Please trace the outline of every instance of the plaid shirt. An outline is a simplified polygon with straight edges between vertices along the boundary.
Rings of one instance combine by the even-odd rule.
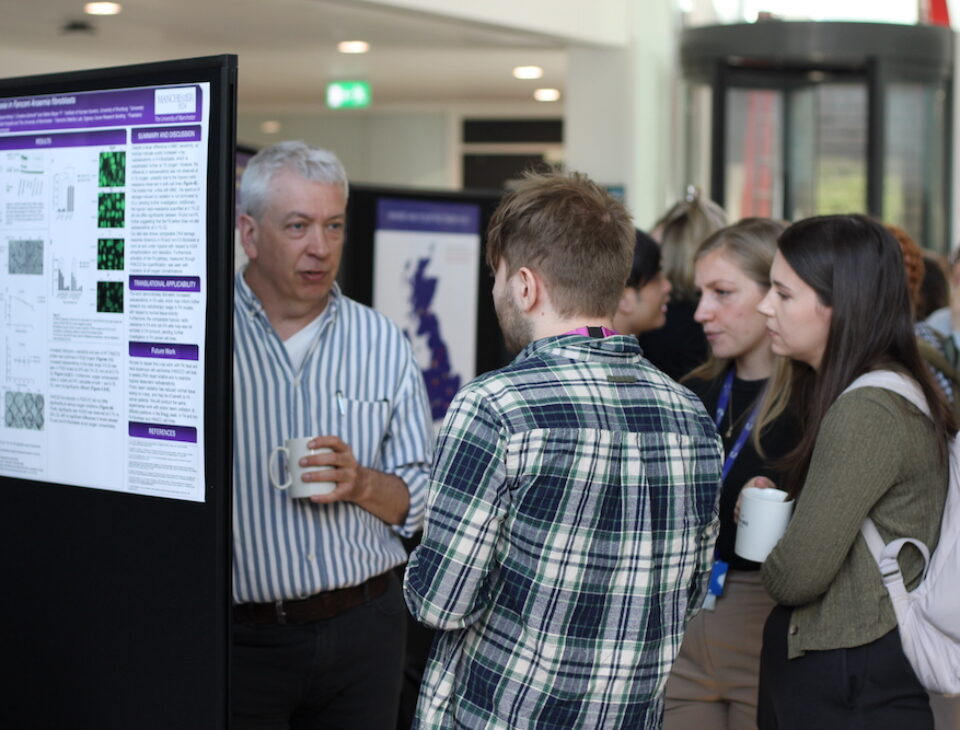
[[[660,728],[662,720],[662,691],[680,644],[686,620],[700,607],[717,529],[716,509],[722,455],[715,427],[697,398],[644,361],[635,338],[618,336],[601,339],[567,335],[534,341],[507,367],[476,379],[458,394],[443,424],[431,476],[423,541],[410,560],[405,582],[406,601],[419,621],[439,629],[421,691],[414,728],[591,728]]]

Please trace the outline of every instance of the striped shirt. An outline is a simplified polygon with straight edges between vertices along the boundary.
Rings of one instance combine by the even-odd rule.
[[[399,535],[409,536],[420,527],[424,509],[424,494],[432,452],[431,424],[423,380],[405,336],[387,318],[347,298],[335,287],[301,367],[293,367],[282,341],[240,273],[235,279],[234,401],[233,598],[238,603],[302,598],[321,591],[356,585],[407,560]],[[335,434],[350,446],[360,465],[400,477],[410,491],[410,508],[404,525],[392,527],[353,503],[343,502],[320,506],[305,499],[295,499],[270,485],[267,468],[270,451],[289,438]]]
[[[536,729],[660,728],[664,683],[677,653],[687,620],[700,607],[717,529],[717,504],[722,453],[715,427],[698,398],[643,360],[636,338],[620,336],[598,339],[566,334],[533,342],[507,368],[479,377],[457,395],[443,424],[430,480],[424,537],[408,565],[404,589],[408,605],[419,621],[443,630],[435,641],[419,699],[415,728],[471,728]]]

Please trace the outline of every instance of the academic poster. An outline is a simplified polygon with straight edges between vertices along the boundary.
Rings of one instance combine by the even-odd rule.
[[[0,312],[4,322],[0,339],[0,393],[4,415],[0,428],[0,475],[183,500],[204,501],[204,371],[209,83],[0,98]]]
[[[434,421],[439,424],[457,391],[475,375],[477,305],[480,246],[480,208],[477,204],[425,201],[385,197],[378,200],[374,255],[374,308],[396,321],[412,343],[414,354],[423,374]]]

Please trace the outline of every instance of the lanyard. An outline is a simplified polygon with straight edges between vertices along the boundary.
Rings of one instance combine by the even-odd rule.
[[[754,427],[760,404],[758,399],[751,412],[746,422],[739,433],[723,464],[721,481],[725,482],[735,462],[750,436]],[[727,373],[717,405],[715,416],[715,423],[719,430],[725,414],[730,403],[734,378],[734,372],[732,368]]]
[[[603,338],[619,334],[616,331],[605,327],[585,326],[563,333],[566,335],[582,335],[597,338]]]

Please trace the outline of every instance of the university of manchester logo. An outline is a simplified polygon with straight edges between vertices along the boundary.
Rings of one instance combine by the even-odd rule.
[[[154,112],[158,116],[163,115],[192,113],[196,112],[196,87],[187,87],[185,88],[161,89],[155,90]]]

